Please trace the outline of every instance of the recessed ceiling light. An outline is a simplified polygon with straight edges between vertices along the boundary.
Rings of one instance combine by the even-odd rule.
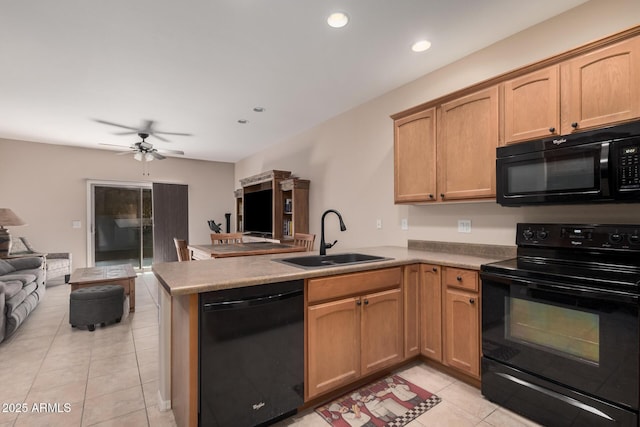
[[[264,112],[265,110],[265,108],[263,107],[254,107],[253,110],[255,112]]]
[[[411,49],[415,52],[422,52],[427,50],[431,47],[431,43],[429,41],[425,40],[420,40],[412,45]]]
[[[248,120],[244,119],[240,119],[236,121],[240,124],[247,124],[248,122]]]
[[[349,18],[347,14],[342,12],[333,12],[327,19],[327,21],[328,25],[334,28],[341,28],[347,25],[349,21]]]

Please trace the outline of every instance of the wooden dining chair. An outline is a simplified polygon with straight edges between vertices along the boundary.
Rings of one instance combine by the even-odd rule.
[[[295,233],[293,237],[293,244],[296,246],[304,246],[307,251],[312,251],[314,246],[315,238],[315,234]]]
[[[212,245],[222,244],[237,243],[242,243],[242,239],[243,233],[211,233],[211,239]]]
[[[178,257],[178,261],[182,262],[183,261],[191,261],[191,258],[189,249],[188,249],[186,240],[174,238],[174,242],[176,249]]]

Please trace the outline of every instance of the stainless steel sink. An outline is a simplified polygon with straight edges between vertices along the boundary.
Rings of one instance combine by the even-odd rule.
[[[301,268],[310,269],[331,267],[345,265],[365,263],[392,259],[384,257],[357,253],[342,253],[344,254],[326,255],[318,255],[298,257],[293,257],[273,260],[275,261]]]

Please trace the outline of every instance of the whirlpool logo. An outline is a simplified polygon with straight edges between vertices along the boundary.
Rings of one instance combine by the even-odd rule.
[[[263,402],[259,402],[261,403],[253,404],[252,408],[254,409],[252,410],[258,410],[265,406],[265,403]]]
[[[555,145],[559,145],[564,143],[568,141],[564,138],[560,138],[562,139],[555,139],[551,142]]]

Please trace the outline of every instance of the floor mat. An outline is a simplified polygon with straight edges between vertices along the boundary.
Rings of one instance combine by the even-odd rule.
[[[316,408],[316,412],[328,423],[336,427],[380,427],[384,426],[395,427],[400,427],[405,425],[430,409],[441,401],[439,397],[396,375],[392,375],[347,394],[331,402]]]

